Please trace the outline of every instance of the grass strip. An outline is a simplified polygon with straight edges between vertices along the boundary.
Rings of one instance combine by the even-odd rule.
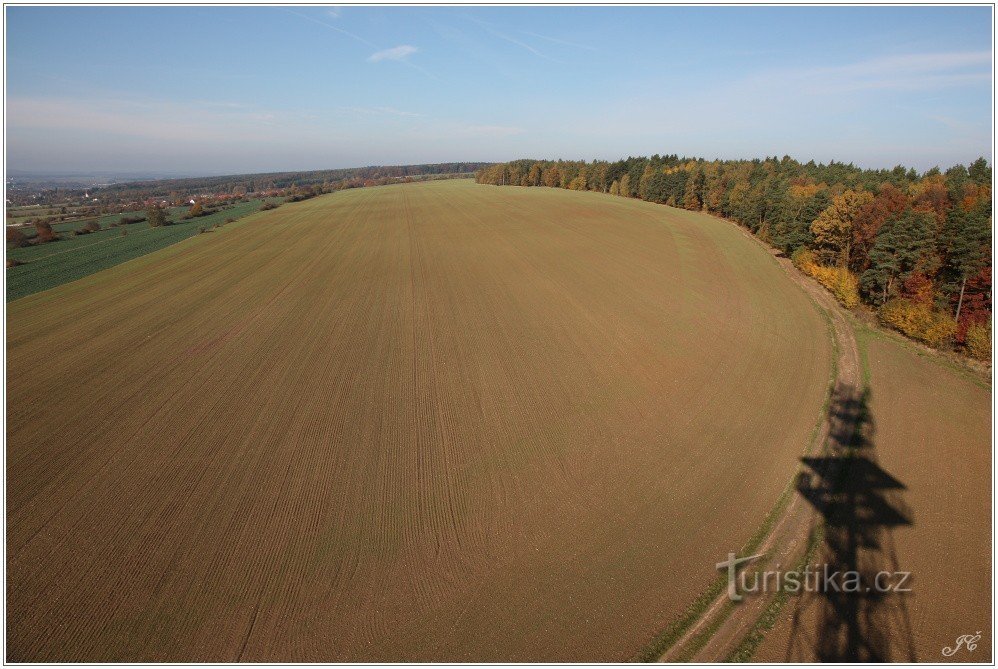
[[[750,662],[768,632],[772,630],[778,619],[779,615],[789,598],[790,592],[783,586],[757,620],[753,627],[725,660],[725,662]],[[807,548],[795,567],[798,572],[803,570],[814,557],[824,537],[824,526],[820,524],[814,527],[809,535]]]

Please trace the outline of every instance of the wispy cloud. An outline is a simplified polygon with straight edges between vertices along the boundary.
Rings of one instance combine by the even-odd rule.
[[[359,35],[311,16],[289,9],[284,9],[289,13],[349,37],[358,42],[378,50],[367,59],[370,62],[379,62],[385,60],[393,60],[401,62],[431,79],[438,78],[421,66],[407,61],[407,57],[418,51],[415,46],[403,45],[388,49],[383,49],[377,44]],[[335,8],[328,11],[337,13],[332,18],[339,18],[339,8]]]
[[[986,124],[981,122],[973,122],[947,115],[941,114],[927,114],[927,118],[940,124],[955,132],[965,134],[979,132],[986,129]]]
[[[341,9],[337,7],[333,7],[327,9],[326,13],[330,18],[337,19],[341,16]]]
[[[322,26],[351,38],[361,43],[374,48],[380,48],[376,44],[356,34],[339,27],[330,24],[305,14],[288,9],[284,9],[289,13]]]
[[[377,51],[366,59],[370,62],[375,63],[387,60],[398,61],[404,60],[418,51],[417,47],[410,45],[401,45],[391,48]]]
[[[846,61],[830,59],[811,67],[784,67],[734,68],[731,76],[707,78],[682,90],[669,90],[669,79],[662,77],[630,97],[611,99],[593,111],[611,129],[616,146],[671,145],[677,152],[706,153],[705,147],[719,147],[716,155],[735,156],[798,154],[802,145],[813,158],[871,161],[926,163],[930,143],[940,155],[978,152],[991,144],[990,125],[984,120],[977,124],[961,124],[964,112],[950,113],[928,100],[939,99],[963,100],[965,91],[981,98],[989,89],[991,63],[988,52],[914,52]],[[567,120],[560,129],[574,135],[582,141],[591,134],[591,124]],[[732,114],[732,101],[750,101]],[[976,109],[965,111],[968,121],[981,113]]]
[[[852,91],[875,90],[928,90],[980,83],[990,79],[991,53],[982,51],[977,52],[923,53],[905,54],[876,58],[840,66],[814,68],[786,73],[789,77],[809,81],[808,90],[812,92],[838,93]]]
[[[560,38],[545,35],[528,31],[520,30],[520,34],[544,40],[556,44],[592,51],[598,50],[593,46],[567,40]]]
[[[464,18],[479,25],[488,33],[492,36],[515,45],[543,59],[560,64],[567,64],[546,54],[531,45],[508,34],[498,29],[499,27],[494,23],[488,22],[466,14]]]
[[[487,32],[495,37],[513,44],[543,59],[560,64],[567,64],[562,61],[554,58],[544,53],[532,46],[507,34],[501,32],[490,28],[486,28]]]

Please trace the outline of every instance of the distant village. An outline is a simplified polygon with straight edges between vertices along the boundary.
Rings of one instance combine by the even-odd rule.
[[[388,167],[371,167],[325,171],[159,180],[94,185],[88,188],[68,187],[46,184],[19,183],[17,179],[8,179],[6,186],[6,225],[11,226],[29,226],[77,222],[114,214],[143,211],[152,208],[195,207],[208,211],[251,200],[267,200],[296,201],[340,190],[419,180],[468,177],[486,163],[448,163],[444,164]]]

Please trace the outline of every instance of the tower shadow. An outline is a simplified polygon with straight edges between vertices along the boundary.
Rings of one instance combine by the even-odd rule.
[[[914,582],[903,577],[893,533],[896,528],[913,525],[912,512],[902,500],[906,485],[878,465],[874,443],[875,425],[869,408],[870,392],[841,384],[833,392],[829,412],[830,426],[828,447],[824,456],[803,458],[804,470],[797,480],[797,491],[816,511],[823,527],[823,543],[815,558],[819,573],[839,574],[839,589],[823,581],[816,591],[805,593],[797,603],[787,653],[787,661],[854,662],[914,662],[916,658],[906,598]]]

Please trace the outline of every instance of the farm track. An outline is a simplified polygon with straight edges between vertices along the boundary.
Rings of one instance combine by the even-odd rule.
[[[855,478],[877,483],[860,487],[854,514],[865,520],[855,532],[862,540],[855,556],[844,556],[862,572],[908,572],[907,592],[860,598],[851,602],[814,594],[791,598],[752,658],[762,662],[850,661],[858,658],[897,662],[991,662],[994,642],[985,631],[972,651],[964,648],[947,658],[942,653],[960,635],[986,630],[991,621],[992,536],[988,529],[991,519],[991,421],[992,389],[986,381],[957,370],[895,336],[856,325],[869,379],[862,441],[856,456],[867,475]],[[838,522],[830,524],[837,533],[820,545],[817,558],[827,563],[843,562],[843,553],[835,547],[848,544],[850,524]],[[856,611],[846,618],[837,611]]]
[[[990,621],[990,533],[965,529],[988,527],[990,472],[990,386],[973,375],[964,374],[895,336],[866,328],[847,315],[818,284],[799,274],[786,259],[778,260],[785,270],[813,296],[831,318],[839,353],[836,381],[823,427],[824,455],[803,471],[789,505],[757,552],[767,556],[747,569],[799,569],[803,557],[810,554],[811,564],[859,571],[868,582],[875,573],[907,574],[904,584],[911,592],[860,596],[807,593],[790,597],[776,610],[774,596],[750,596],[735,607],[719,596],[698,621],[660,658],[664,661],[722,662],[741,652],[763,617],[770,614],[762,637],[753,639],[750,653],[740,658],[758,662],[926,661],[943,659],[941,652],[967,629],[986,629]],[[990,661],[993,641],[984,634],[973,651],[958,651],[952,661]],[[800,495],[828,500],[808,507]],[[856,500],[846,507],[836,506],[842,498]],[[842,548],[855,543],[855,555]]]
[[[244,222],[8,305],[8,661],[626,660],[715,578],[714,562],[750,537],[778,496],[813,426],[829,375],[830,350],[820,314],[759,248],[711,217],[634,201],[545,189],[497,189],[460,181],[353,190],[254,215]]]
[[[855,334],[849,318],[828,292],[813,280],[801,274],[788,259],[774,255],[784,272],[808,294],[828,316],[837,351],[836,374],[830,393],[828,407],[821,419],[818,433],[813,443],[802,450],[801,456],[820,453],[839,454],[845,452],[857,428],[858,414],[852,411],[842,411],[842,407],[855,404],[862,395],[861,361]],[[753,596],[732,607],[725,590],[709,605],[702,616],[659,658],[660,662],[690,661],[699,662],[724,662],[753,628],[775,597],[775,592],[765,596]],[[791,568],[805,553],[810,535],[821,523],[820,515],[795,491],[768,535],[752,553],[765,555],[764,560],[754,562],[751,568]],[[824,477],[834,477],[834,461],[825,465]],[[697,638],[704,634],[709,634],[707,641]],[[710,625],[716,626],[713,631],[707,631]],[[793,469],[795,480],[798,468]],[[700,647],[690,648],[695,642]]]

